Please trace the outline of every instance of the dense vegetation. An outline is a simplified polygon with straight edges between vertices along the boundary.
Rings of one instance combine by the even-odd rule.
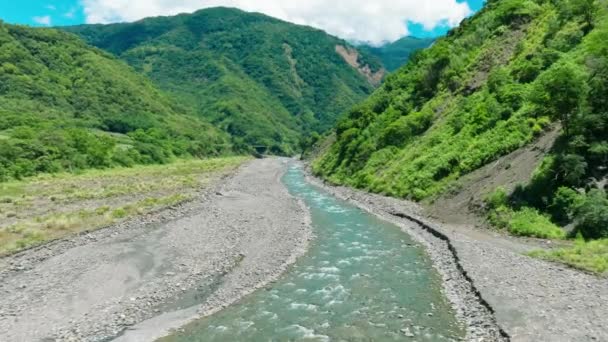
[[[404,37],[394,42],[385,44],[381,46],[359,46],[359,50],[365,51],[378,57],[386,69],[391,72],[396,70],[405,64],[408,60],[410,55],[417,51],[431,46],[435,39],[436,38],[426,38]]]
[[[336,51],[336,45],[347,46],[345,42],[316,29],[294,25],[259,14],[248,13],[229,8],[213,8],[199,11],[193,14],[145,19],[136,23],[108,25],[89,25],[64,28],[81,36],[90,43],[119,56],[139,71],[145,74],[182,103],[222,128],[232,136],[236,145],[243,147],[259,145],[269,146],[273,153],[292,153],[298,145],[301,136],[312,131],[321,131],[331,127],[339,115],[364,98],[374,89],[374,85],[356,69],[350,66]],[[368,65],[372,71],[381,69],[381,63],[372,55],[360,54],[358,61],[361,66]]]
[[[0,23],[0,181],[46,172],[73,171],[81,169],[165,162],[173,156],[207,156],[225,152],[227,140],[224,134],[198,118],[184,114],[184,110],[170,101],[144,78],[136,74],[131,68],[104,52],[88,46],[74,35],[51,29],[36,29]]]
[[[608,149],[608,7],[605,1],[581,0],[489,0],[484,9],[434,44],[431,48],[415,54],[407,65],[387,78],[382,87],[337,124],[334,144],[314,164],[315,172],[336,183],[345,184],[395,196],[419,200],[433,197],[450,189],[457,179],[531,142],[551,125],[561,124],[562,134],[528,185],[518,187],[514,194],[493,195],[490,217],[494,222],[504,225],[514,234],[544,237],[561,237],[567,232],[555,226],[568,227],[567,233],[590,239],[608,237],[608,200],[606,196]]]

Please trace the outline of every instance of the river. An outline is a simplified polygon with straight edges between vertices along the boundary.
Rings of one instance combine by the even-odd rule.
[[[282,179],[291,194],[305,201],[311,211],[313,228],[317,237],[306,255],[298,260],[280,280],[215,314],[192,323],[162,341],[396,341],[408,338],[418,341],[450,341],[462,338],[464,333],[441,291],[441,282],[423,248],[397,227],[374,216],[306,182],[302,168],[293,164]]]

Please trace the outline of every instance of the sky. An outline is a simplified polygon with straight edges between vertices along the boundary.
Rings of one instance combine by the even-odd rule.
[[[291,22],[316,27],[347,40],[377,44],[398,39],[404,36],[431,37],[442,35],[450,28],[458,25],[460,21],[481,8],[485,0],[0,0],[0,19],[8,23],[23,24],[34,26],[59,26],[92,23],[130,22],[151,16],[168,15],[194,11],[202,8],[219,6],[236,7],[248,11],[259,12]]]

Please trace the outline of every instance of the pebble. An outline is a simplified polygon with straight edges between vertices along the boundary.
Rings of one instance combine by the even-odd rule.
[[[404,328],[400,330],[406,337],[415,337],[415,335],[411,332],[409,328]]]

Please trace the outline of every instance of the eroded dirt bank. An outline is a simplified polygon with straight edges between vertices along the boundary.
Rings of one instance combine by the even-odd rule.
[[[1,263],[0,280],[0,341],[74,340],[99,341],[123,334],[133,340],[147,340],[172,326],[160,324],[136,324],[180,308],[177,298],[185,296],[201,302],[202,306],[186,314],[182,313],[178,320],[181,324],[202,310],[212,311],[222,307],[274,279],[305,250],[311,235],[309,215],[302,203],[289,195],[279,179],[286,168],[286,162],[277,158],[251,161],[209,190],[202,191],[193,201],[118,225],[87,234],[58,241],[5,258]]]
[[[444,281],[444,290],[467,328],[467,341],[491,341],[502,340],[540,342],[571,341],[608,341],[608,280],[562,266],[527,257],[523,253],[535,248],[534,244],[462,225],[450,225],[437,222],[429,218],[423,209],[414,203],[386,197],[344,187],[329,186],[314,178],[308,177],[337,196],[349,200],[360,207],[396,224],[425,245]],[[438,238],[437,233],[447,239]],[[430,233],[428,228],[436,232]]]

